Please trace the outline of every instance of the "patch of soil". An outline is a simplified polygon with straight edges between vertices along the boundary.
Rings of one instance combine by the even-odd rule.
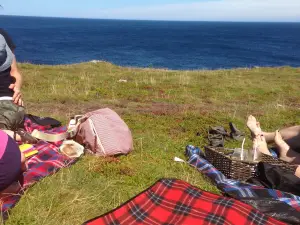
[[[122,175],[129,176],[131,177],[135,175],[135,170],[129,167],[126,166],[119,169],[119,174]]]
[[[177,104],[165,102],[147,102],[136,104],[138,102],[126,99],[120,99],[122,100],[115,101],[111,103],[107,103],[107,101],[96,100],[92,102],[67,102],[65,105],[59,102],[43,103],[28,103],[26,106],[27,112],[39,116],[49,116],[63,118],[67,120],[71,117],[75,115],[85,114],[85,113],[99,109],[108,107],[114,110],[121,115],[126,112],[126,113],[135,112],[143,114],[149,114],[161,116],[172,115],[179,115],[190,112],[194,112],[200,115],[208,115],[219,111],[224,110],[224,107],[230,109],[234,103],[229,103],[224,106],[220,107],[215,105],[208,102],[202,102],[198,104]]]
[[[120,163],[120,159],[119,159],[115,157],[107,157],[103,158],[104,162],[107,163]]]

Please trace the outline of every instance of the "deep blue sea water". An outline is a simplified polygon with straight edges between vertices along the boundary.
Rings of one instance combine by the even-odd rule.
[[[105,60],[119,65],[141,67],[167,68],[174,69],[208,69],[265,66],[281,66],[286,65],[300,67],[300,23],[240,23],[218,22],[178,22],[156,21],[135,21],[49,18],[25,17],[16,17],[0,16],[1,27],[7,30],[13,38],[17,46],[16,54],[19,61],[40,64],[69,64],[95,60]]]

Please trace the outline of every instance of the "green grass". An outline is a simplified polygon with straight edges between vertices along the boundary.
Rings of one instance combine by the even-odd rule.
[[[104,63],[89,63],[65,66],[42,66],[25,64],[19,65],[25,79],[24,88],[24,98],[29,113],[41,116],[50,116],[67,123],[69,117],[103,107],[110,107],[119,113],[132,130],[135,150],[130,155],[120,157],[116,160],[85,156],[73,166],[43,180],[27,191],[18,204],[11,212],[7,224],[78,224],[113,209],[148,187],[161,178],[167,177],[182,179],[207,191],[218,192],[201,174],[187,165],[173,162],[175,156],[183,158],[184,148],[188,143],[203,147],[207,143],[206,133],[209,126],[222,125],[228,128],[228,122],[233,121],[242,130],[247,132],[245,124],[246,117],[250,114],[257,116],[264,128],[273,130],[286,125],[299,124],[300,93],[299,91],[300,69],[287,67],[205,71],[175,71],[148,69],[126,68]],[[241,143],[229,142],[227,146],[238,147]],[[121,79],[126,79],[127,83],[117,82]],[[201,132],[201,136],[196,136],[197,132]],[[247,146],[251,144],[248,137]]]

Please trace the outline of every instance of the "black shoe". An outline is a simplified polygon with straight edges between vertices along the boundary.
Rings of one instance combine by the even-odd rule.
[[[208,137],[209,142],[209,146],[216,147],[224,147],[224,139],[222,135],[213,134],[209,134]]]
[[[209,134],[219,134],[225,136],[229,136],[227,132],[224,127],[220,126],[215,126],[217,127],[211,127],[209,130]]]
[[[220,126],[216,126],[218,127],[211,127],[209,130],[208,135],[209,145],[213,147],[224,147],[224,138],[229,136],[227,132],[224,127]]]
[[[235,139],[233,140],[241,141],[243,140],[245,136],[244,133],[243,134],[240,130],[239,131],[236,127],[231,121],[229,124],[231,132],[230,133],[231,138]]]

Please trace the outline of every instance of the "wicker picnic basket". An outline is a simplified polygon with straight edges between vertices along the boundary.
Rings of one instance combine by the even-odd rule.
[[[231,150],[230,149],[222,148],[217,148],[206,146],[205,151],[206,159],[217,169],[221,172],[228,178],[240,180],[245,181],[251,177],[257,177],[257,166],[258,162],[249,161],[236,159],[231,158],[227,153]],[[295,172],[296,166],[270,156],[262,154],[261,161],[274,165],[279,166],[286,171],[290,171]]]

